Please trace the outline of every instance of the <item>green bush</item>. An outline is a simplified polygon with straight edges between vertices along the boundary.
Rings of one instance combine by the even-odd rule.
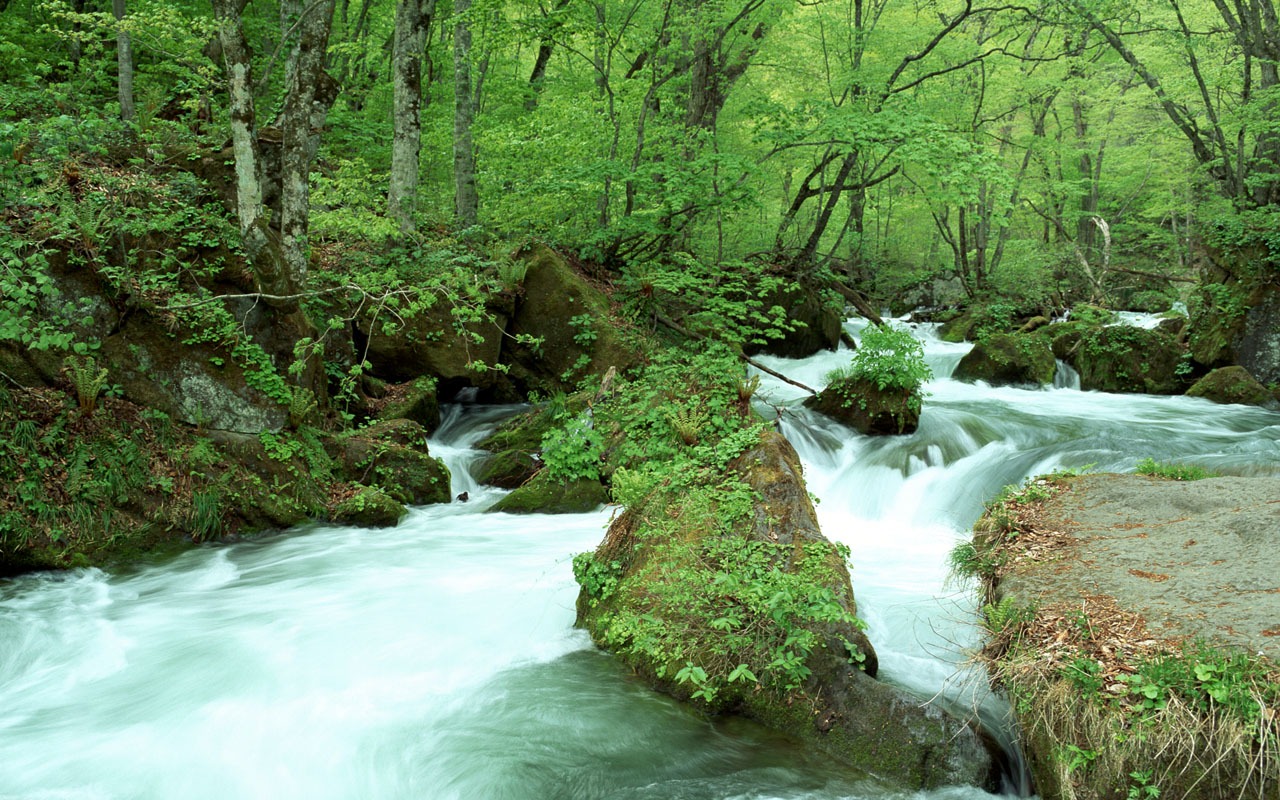
[[[1181,481],[1191,481],[1214,477],[1218,477],[1219,474],[1198,466],[1165,462],[1157,462],[1151,458],[1147,458],[1137,464],[1136,474]]]
[[[914,412],[919,412],[923,394],[920,390],[924,383],[934,376],[924,358],[923,344],[907,331],[885,326],[870,326],[862,333],[860,345],[848,366],[834,371],[827,376],[829,383],[847,379],[872,382],[882,391],[901,391],[910,395],[909,402]]]

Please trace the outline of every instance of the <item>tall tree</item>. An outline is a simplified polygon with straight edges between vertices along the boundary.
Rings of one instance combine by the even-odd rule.
[[[421,140],[422,62],[430,19],[434,12],[435,0],[401,0],[397,5],[393,53],[393,135],[391,169],[388,197],[389,215],[398,223],[401,233],[411,234],[416,226],[414,216],[419,178]]]
[[[296,36],[286,78],[286,91],[281,120],[283,138],[281,153],[281,200],[280,233],[284,269],[281,276],[281,294],[294,295],[306,287],[309,261],[310,169],[319,146],[319,135],[329,108],[336,98],[338,86],[326,72],[328,42],[336,0],[313,0],[299,11],[295,19],[285,19],[284,39]]]
[[[473,129],[475,117],[475,98],[472,85],[471,68],[472,35],[468,13],[471,7],[471,0],[455,0],[454,51],[454,103],[453,168],[456,222],[462,228],[477,225],[479,199],[476,181],[476,162]]]
[[[120,107],[121,119],[131,124],[136,118],[133,84],[134,74],[131,39],[128,29],[123,23],[126,13],[126,0],[112,0],[112,10],[116,23],[118,96]]]

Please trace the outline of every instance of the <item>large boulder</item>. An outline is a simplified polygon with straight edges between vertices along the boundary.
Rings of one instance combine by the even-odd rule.
[[[451,498],[450,473],[441,461],[430,456],[426,442],[426,432],[419,424],[408,420],[389,420],[332,441],[330,448],[340,467],[340,475],[350,482],[379,489],[391,498],[401,503],[418,505],[449,502]]]
[[[1184,385],[1178,371],[1182,348],[1172,337],[1160,331],[1121,325],[1110,325],[1082,334],[1073,364],[1080,373],[1082,389],[1121,393],[1178,394]]]
[[[1218,403],[1254,405],[1266,407],[1276,407],[1277,398],[1242,366],[1230,366],[1211,371],[1187,390],[1186,395],[1194,397],[1202,397]]]
[[[544,470],[527,483],[523,484],[497,502],[489,511],[519,514],[534,513],[580,513],[592,511],[607,503],[609,499],[607,491],[600,481],[586,478],[570,481],[559,481],[548,478]]]
[[[807,399],[805,405],[866,435],[895,435],[912,433],[918,428],[920,413],[920,398],[914,393],[898,389],[880,389],[874,381],[860,378],[844,377],[835,380],[816,395]]]
[[[977,342],[958,364],[952,376],[957,380],[971,382],[980,380],[994,386],[1005,385],[1045,384],[1052,383],[1056,366],[1054,355],[1047,340],[1043,337],[1024,334],[995,334]]]
[[[767,294],[763,299],[763,307],[767,310],[776,306],[784,309],[788,321],[795,323],[796,327],[779,338],[763,343],[752,343],[744,346],[744,352],[749,355],[760,353],[792,358],[806,357],[823,350],[834,350],[838,348],[841,338],[843,316],[840,309],[823,300],[821,293],[815,288],[792,283],[788,283]]]
[[[913,789],[960,784],[991,786],[994,764],[982,739],[970,725],[873,678],[877,668],[875,653],[856,620],[856,607],[843,552],[821,534],[794,449],[778,433],[764,432],[756,445],[733,461],[715,485],[696,484],[659,488],[615,519],[598,550],[575,559],[575,572],[582,587],[578,602],[578,622],[602,645],[657,689],[714,713],[732,713],[754,719],[818,748],[841,761]]]
[[[611,320],[610,303],[606,296],[570,267],[562,257],[545,245],[539,244],[527,247],[516,255],[527,264],[520,295],[507,330],[509,337],[501,358],[511,380],[518,389],[546,392],[571,390],[587,374],[603,375],[611,367],[622,368],[636,362],[636,353],[623,342]],[[536,345],[520,341],[524,336],[538,340]]]
[[[506,379],[499,371],[483,368],[496,366],[501,361],[505,327],[508,321],[500,302],[486,309],[492,320],[469,321],[455,315],[454,306],[441,299],[429,308],[409,317],[398,317],[383,310],[368,310],[355,321],[353,335],[356,351],[369,361],[374,376],[396,383],[410,381],[425,375],[435,377],[447,396],[463,387],[474,386],[499,399],[512,399]]]

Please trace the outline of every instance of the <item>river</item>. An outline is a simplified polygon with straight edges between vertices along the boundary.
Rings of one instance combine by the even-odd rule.
[[[454,467],[456,492],[469,491],[471,502],[414,509],[397,528],[377,531],[316,525],[232,545],[197,548],[162,564],[111,573],[90,569],[0,581],[0,798],[279,798],[636,799],[891,798],[975,800],[989,796],[968,786],[911,794],[835,767],[746,722],[706,720],[639,685],[572,626],[576,593],[569,559],[598,543],[613,511],[563,516],[479,514],[499,493],[473,484],[465,474],[473,443],[503,410],[454,407],[431,447]],[[1193,399],[1111,395],[1064,388],[1029,390],[962,384],[940,376],[929,384],[920,431],[909,437],[867,439],[794,407],[780,423],[801,454],[826,535],[852,546],[854,588],[886,678],[922,694],[997,720],[1001,710],[964,659],[977,638],[972,587],[947,584],[945,557],[1001,486],[1061,466],[1130,471],[1141,458],[1193,462],[1230,474],[1280,473],[1280,414]],[[770,366],[813,386],[848,357],[843,351],[800,360],[767,359]],[[942,343],[925,330],[926,354],[937,375],[946,377],[969,346]],[[774,406],[792,405],[800,392],[768,380],[759,395]]]

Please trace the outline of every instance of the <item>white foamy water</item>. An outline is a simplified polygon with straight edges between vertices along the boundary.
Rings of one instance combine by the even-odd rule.
[[[377,530],[315,526],[236,545],[198,548],[168,562],[114,575],[93,569],[0,582],[0,798],[456,798],[463,800],[502,798],[897,798],[974,800],[988,795],[966,786],[908,795],[832,767],[749,724],[708,721],[643,687],[573,628],[575,591],[570,558],[597,545],[612,513],[516,516],[480,513],[502,493],[470,482],[465,465],[477,457],[470,447],[498,412],[452,410],[432,450],[450,461],[456,494],[467,490],[472,502],[415,509],[397,529]],[[920,693],[998,716],[999,706],[963,668],[964,648],[976,641],[971,591],[945,586],[945,557],[999,487],[1040,471],[1095,463],[1101,469],[1131,469],[1140,458],[1192,461],[1223,471],[1243,473],[1280,470],[1280,414],[1189,399],[1106,395],[1069,389],[1034,391],[963,385],[940,376],[931,383],[920,430],[912,436],[870,440],[798,408],[785,414],[783,426],[803,457],[825,533],[852,546],[854,588],[887,677]],[[811,385],[849,356],[847,352],[769,364]],[[967,347],[941,343],[924,332],[929,360],[944,377]],[[797,397],[793,388],[767,378],[761,393],[784,405]]]

